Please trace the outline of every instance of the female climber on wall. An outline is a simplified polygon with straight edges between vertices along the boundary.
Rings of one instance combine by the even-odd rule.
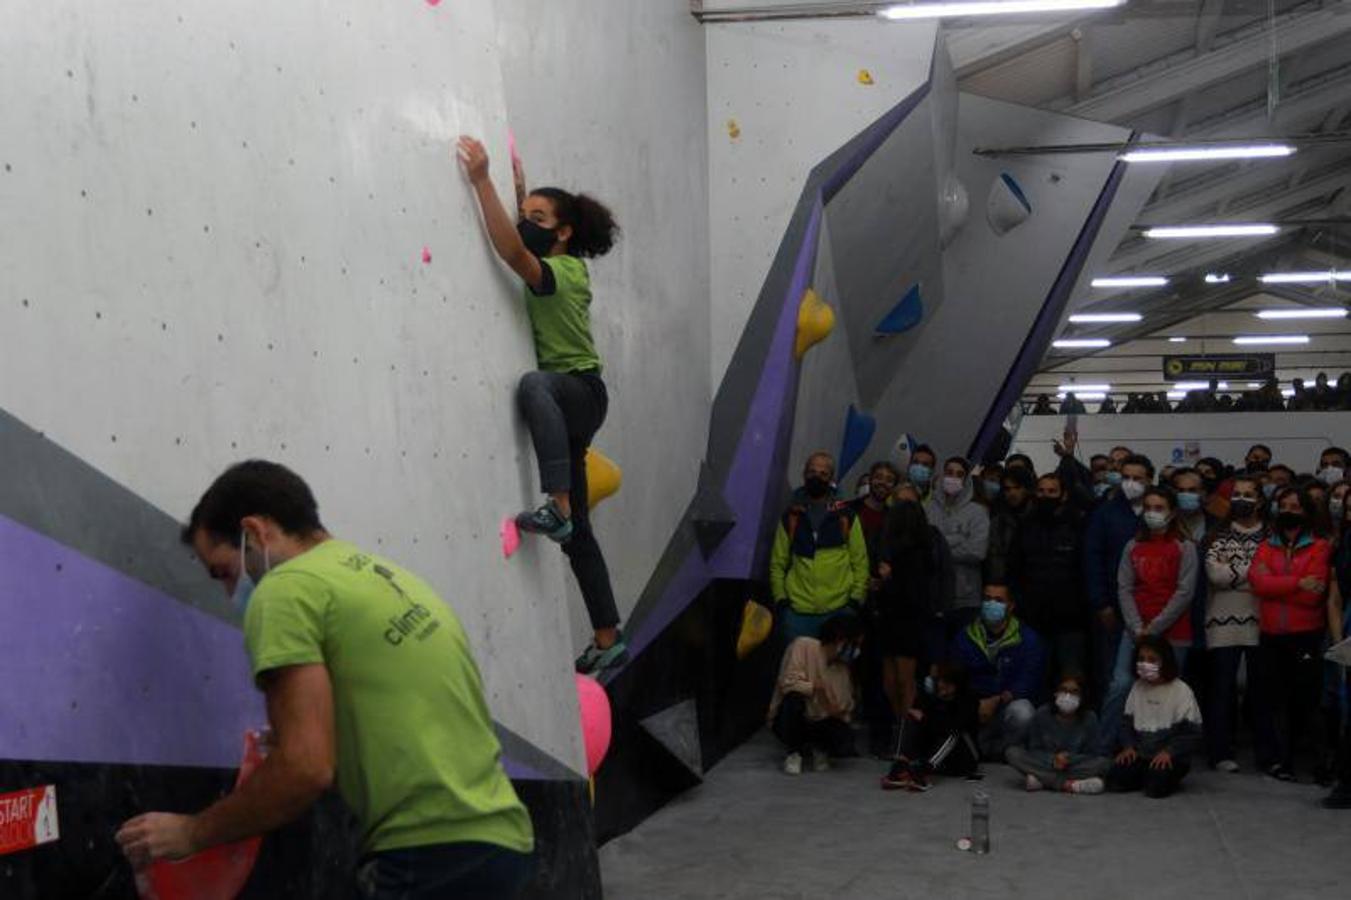
[[[522,513],[515,519],[520,530],[543,535],[562,545],[577,579],[594,631],[594,640],[577,661],[578,672],[595,674],[622,661],[626,652],[606,563],[589,521],[585,457],[590,441],[603,423],[609,402],[590,325],[591,286],[585,259],[604,255],[612,248],[618,229],[609,210],[592,198],[554,188],[539,188],[527,194],[519,161],[513,160],[520,218],[512,216],[503,205],[489,177],[489,158],[481,142],[465,135],[458,141],[458,155],[480,204],[487,234],[498,255],[525,283],[524,295],[540,370],[527,373],[518,384],[517,397],[535,446],[545,503],[536,510]]]

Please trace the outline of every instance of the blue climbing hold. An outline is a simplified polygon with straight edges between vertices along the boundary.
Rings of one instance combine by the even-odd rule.
[[[918,283],[911,287],[900,301],[875,327],[875,335],[892,335],[902,333],[912,328],[920,322],[923,316],[923,304],[921,298],[920,287]]]
[[[837,480],[844,478],[852,467],[863,455],[874,436],[877,425],[875,417],[868,413],[860,411],[851,403],[847,414],[841,452],[839,456],[839,468]]]

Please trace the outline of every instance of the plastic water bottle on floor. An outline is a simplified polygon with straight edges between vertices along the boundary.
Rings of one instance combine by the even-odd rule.
[[[978,787],[972,794],[970,832],[971,850],[978,854],[987,854],[990,849],[990,799],[988,793]]]

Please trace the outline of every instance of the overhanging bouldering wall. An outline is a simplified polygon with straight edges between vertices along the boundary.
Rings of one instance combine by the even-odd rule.
[[[510,196],[506,109],[493,5],[483,0],[455,3],[141,3],[117,6],[19,1],[0,9],[0,293],[0,589],[0,791],[55,783],[63,836],[54,844],[3,859],[0,897],[131,896],[130,873],[111,843],[118,822],[148,808],[196,810],[230,784],[244,728],[262,725],[262,708],[248,677],[237,622],[223,596],[177,545],[177,525],[212,477],[234,460],[258,455],[291,465],[312,483],[326,524],[338,535],[395,557],[438,587],[467,627],[513,777],[534,814],[542,848],[536,896],[599,896],[564,598],[566,571],[557,549],[530,542],[508,565],[497,547],[497,521],[535,498],[534,460],[512,402],[516,379],[535,364],[517,287],[494,260],[449,146],[460,131],[484,135],[494,156],[498,191]],[[245,897],[334,897],[350,879],[351,850],[342,818],[330,807],[267,842]]]
[[[1040,358],[1052,336],[1044,324],[1059,322],[1096,246],[1115,243],[1130,220],[1127,214],[1109,215],[1126,179],[1110,154],[1054,161],[992,159],[972,154],[977,147],[1126,140],[1125,130],[957,94],[945,50],[925,30],[891,31],[874,23],[709,27],[714,328],[745,318],[715,398],[704,465],[696,492],[630,622],[631,663],[606,679],[616,707],[616,748],[597,776],[598,826],[602,839],[625,831],[676,792],[698,782],[687,747],[699,745],[699,767],[710,765],[761,725],[780,646],[773,639],[738,657],[744,602],[766,599],[767,550],[790,485],[809,450],[842,448],[860,462],[889,457],[897,438],[910,432],[950,453],[980,452],[991,420],[1002,425],[1004,395],[1029,359]],[[741,143],[761,130],[789,147],[755,170],[762,156],[742,156]],[[862,107],[845,92],[883,87],[887,105],[854,127],[847,123]],[[888,37],[890,54],[863,79],[850,68]],[[830,306],[833,325],[802,339],[799,324],[816,323],[820,303]],[[797,171],[782,171],[804,152],[793,143],[801,137],[822,149]],[[1133,180],[1125,205],[1142,202],[1151,186],[1146,178]],[[758,120],[723,119],[733,107],[755,110]],[[785,208],[782,193],[801,183],[794,205]],[[744,303],[748,283],[759,285],[754,304]],[[714,370],[718,371],[719,339],[715,331]],[[802,93],[781,88],[785,77]],[[756,250],[770,238],[778,249]]]

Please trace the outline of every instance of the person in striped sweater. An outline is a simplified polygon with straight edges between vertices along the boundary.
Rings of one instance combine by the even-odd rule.
[[[1240,662],[1246,658],[1249,671],[1253,669],[1259,638],[1259,604],[1248,583],[1248,571],[1259,548],[1267,536],[1261,482],[1256,476],[1242,475],[1234,479],[1226,520],[1206,544],[1205,569],[1210,588],[1206,603],[1205,632],[1210,664],[1210,689],[1207,696],[1206,733],[1209,762],[1212,767],[1232,774],[1240,769],[1234,758],[1234,723],[1237,706],[1237,675]]]

